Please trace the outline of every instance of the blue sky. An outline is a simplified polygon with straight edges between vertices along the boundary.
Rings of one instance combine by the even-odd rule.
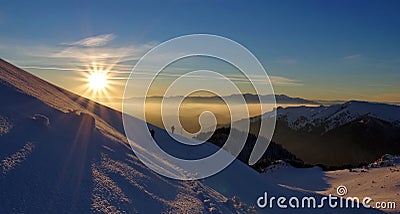
[[[400,79],[400,26],[400,1],[198,1],[64,1],[9,1],[2,3],[0,10],[0,57],[8,60],[43,78],[78,93],[84,94],[85,88],[79,80],[80,71],[92,66],[93,62],[110,65],[115,72],[127,72],[146,51],[157,44],[178,36],[196,33],[207,33],[223,36],[239,42],[250,50],[261,62],[273,78],[275,92],[312,99],[356,99],[391,102],[400,102],[400,87],[398,83]],[[109,92],[110,96],[120,96],[124,80],[115,80],[115,88]],[[101,44],[84,44],[85,38],[100,39]],[[118,78],[126,74],[117,74]]]

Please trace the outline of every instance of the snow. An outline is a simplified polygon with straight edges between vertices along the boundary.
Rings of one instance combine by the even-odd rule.
[[[311,107],[307,106],[278,108],[277,113],[277,118],[286,120],[290,128],[297,130],[303,129],[308,126],[315,127],[323,126],[327,132],[328,131],[345,124],[365,115],[389,122],[395,125],[400,124],[400,106],[392,105],[381,103],[375,103],[359,101],[350,101],[343,104],[339,104],[328,106]]]
[[[323,172],[320,167],[304,168],[295,168],[288,164],[283,161],[279,161],[278,163],[270,166],[265,170],[264,176],[275,181],[277,183],[282,186],[284,186],[305,191],[315,191],[328,188],[329,187],[323,179]]]
[[[368,167],[373,168],[389,167],[392,166],[400,166],[400,156],[396,156],[388,154],[387,154],[383,156],[378,160],[373,163],[369,164]]]
[[[21,149],[10,156],[3,159],[0,164],[2,170],[2,174],[4,175],[8,173],[8,172],[12,170],[28,158],[28,157],[33,150],[34,149],[34,145],[31,143],[26,143]]]
[[[121,113],[93,102],[50,84],[5,62],[0,59],[0,100],[4,101],[0,107],[0,115],[8,121],[12,121],[12,125],[1,125],[10,128],[0,134],[0,161],[1,165],[0,188],[0,213],[110,213],[250,213],[254,212],[269,213],[269,209],[261,210],[255,206],[257,198],[267,190],[270,195],[283,196],[302,196],[311,194],[318,198],[322,195],[284,187],[273,178],[258,173],[240,161],[236,160],[220,173],[202,180],[184,181],[168,179],[154,172],[140,162],[129,146],[123,132]],[[166,131],[150,125],[156,132],[156,140],[163,145],[166,150],[187,157],[197,158],[214,152],[219,148],[210,143],[205,143],[194,149],[187,146],[181,146],[170,137]],[[332,209],[313,210],[302,209],[289,211],[300,213],[337,213]],[[176,166],[170,165],[163,170],[174,172],[187,173]],[[146,151],[155,164],[164,162],[149,151]],[[347,210],[352,213],[376,212],[376,210],[361,210]],[[285,209],[274,208],[273,213],[287,213]]]
[[[396,209],[381,209],[386,212],[400,213],[399,203],[400,205],[400,173],[399,166],[396,167],[389,167],[373,168],[354,172],[347,170],[343,170],[327,172],[325,174],[325,180],[330,185],[329,189],[318,191],[318,193],[325,194],[334,194],[336,191],[336,187],[343,185],[348,189],[348,194],[345,196],[354,197],[356,196],[360,198],[369,197],[373,198],[373,202],[396,202]]]
[[[328,171],[324,172],[320,167],[304,168],[295,168],[281,161],[277,164],[266,169],[265,177],[274,181],[279,185],[290,189],[312,193],[338,196],[336,188],[342,185],[346,187],[349,192],[343,197],[357,197],[361,200],[365,197],[371,197],[373,200],[371,205],[376,202],[396,202],[396,209],[382,209],[382,211],[396,213],[400,213],[400,157],[391,155],[385,155],[375,162],[370,164],[367,168],[363,168],[347,170]]]
[[[7,118],[1,115],[0,116],[0,136],[6,134],[12,129],[12,125],[8,120]]]

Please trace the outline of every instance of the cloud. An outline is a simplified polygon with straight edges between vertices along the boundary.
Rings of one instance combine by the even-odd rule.
[[[105,68],[113,74],[113,78],[120,80],[126,80],[136,62],[149,50],[155,46],[158,42],[151,42],[127,46],[113,47],[106,45],[106,40],[110,41],[111,36],[102,35],[83,39],[76,42],[70,43],[70,47],[56,45],[50,46],[17,46],[18,53],[22,58],[20,66],[26,69],[39,70],[56,71],[87,72],[91,70],[93,63],[102,68]],[[275,86],[301,86],[304,84],[301,81],[280,76],[273,76],[269,76],[271,83]],[[185,68],[174,68],[174,73],[162,73],[159,78],[166,79],[174,79],[182,75],[182,72],[188,70]],[[227,74],[228,79],[237,83],[248,83],[248,81],[243,75]],[[269,84],[265,76],[256,76],[253,74],[248,74],[253,81],[253,84]],[[144,79],[151,78],[146,70],[135,73]],[[91,48],[87,48],[87,45],[98,45],[101,43],[105,45]],[[15,50],[15,46],[9,48]],[[25,59],[31,59],[29,62]]]
[[[355,54],[353,55],[345,56],[343,59],[347,60],[358,59],[362,57],[362,54]]]
[[[78,41],[66,43],[62,43],[62,45],[72,46],[91,47],[98,47],[103,46],[107,44],[116,38],[116,35],[112,34],[105,34],[101,35],[90,37],[85,38]]]
[[[158,43],[152,42],[137,44],[127,46],[122,44],[116,47],[111,47],[108,45],[90,48],[79,46],[74,46],[68,47],[57,45],[27,45],[23,46],[19,45],[0,44],[0,51],[14,53],[10,60],[22,68],[34,72],[39,71],[52,72],[62,71],[62,75],[66,75],[66,72],[81,73],[79,72],[85,73],[90,72],[94,69],[101,69],[109,71],[112,75],[113,79],[118,79],[122,81],[127,78],[136,62],[149,50]]]
[[[65,67],[47,66],[19,66],[20,68],[25,69],[43,70],[48,71],[64,71],[83,72],[88,72],[92,71],[92,69],[88,67]],[[125,66],[117,64],[118,65],[113,65],[113,70],[107,71],[111,73],[122,74],[130,74],[132,70],[133,66]],[[105,67],[109,66],[108,64],[104,64],[102,65],[96,65],[100,67]]]
[[[88,48],[80,46],[63,47],[57,46],[31,46],[17,47],[19,55],[33,59],[33,58],[38,62],[40,61],[47,65],[51,64],[59,66],[61,65],[83,63],[87,64],[93,62],[109,64],[111,61],[113,64],[125,62],[133,65],[139,59],[157,43],[152,42],[148,43],[119,47],[111,47],[107,46]],[[27,66],[29,64],[23,63]]]
[[[280,76],[273,76],[269,76],[271,82],[273,86],[303,86],[303,83],[301,81],[288,78]],[[172,73],[160,73],[157,77],[158,80],[164,79],[169,80],[177,78],[182,76],[184,74]],[[230,74],[229,74],[224,77],[226,77],[231,81],[235,82],[236,83],[249,83],[248,79],[242,76],[238,76]],[[252,75],[248,75],[250,76],[248,77],[252,79],[252,84],[269,84],[268,80],[263,76],[260,77]],[[149,73],[145,72],[137,72],[136,70],[135,75],[136,73],[136,78],[140,76],[140,78],[145,79],[154,78]],[[198,80],[210,80],[210,76],[203,76],[201,75],[197,76],[191,75],[191,77],[195,77],[197,81]],[[128,79],[128,76],[123,76],[125,77],[120,77],[121,81],[123,79]],[[225,78],[212,77],[215,79],[223,79]],[[126,74],[130,72],[127,72],[123,74]]]
[[[379,88],[384,87],[393,87],[393,85],[392,84],[380,83],[375,83],[371,84],[368,84],[368,87],[377,87]]]
[[[301,86],[304,84],[301,81],[288,78],[280,76],[269,76],[271,81],[273,85],[278,86]]]

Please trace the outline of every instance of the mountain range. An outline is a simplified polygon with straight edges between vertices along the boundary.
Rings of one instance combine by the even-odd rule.
[[[314,105],[319,105],[320,103],[316,101],[304,99],[299,97],[290,97],[286,95],[282,94],[276,95],[259,95],[264,99],[269,101],[272,100],[272,96],[275,96],[275,100],[277,104],[293,104]],[[185,102],[202,103],[218,103],[222,101],[221,97],[217,96],[201,96],[191,95],[186,97],[185,98]],[[259,96],[256,94],[247,93],[245,94],[234,94],[222,97],[230,100],[239,102],[242,96],[246,102],[250,104],[255,103],[259,103]],[[146,99],[149,101],[159,101],[166,98],[162,96],[148,96]],[[172,96],[165,99],[176,99],[176,100],[184,98],[183,96]],[[132,97],[127,99],[133,101],[138,98]]]
[[[386,153],[400,154],[400,106],[381,103],[376,103],[361,101],[349,101],[342,104],[338,104],[327,106],[310,107],[305,106],[289,107],[286,108],[278,107],[276,111],[277,117],[276,127],[274,132],[273,141],[282,145],[288,150],[307,163],[318,164],[324,164],[334,166],[349,164],[356,165],[370,162],[375,160]],[[254,133],[258,131],[259,117],[252,118],[252,129]],[[267,113],[262,116],[267,118],[270,113]]]
[[[281,186],[274,180],[261,175],[240,161],[235,160],[225,169],[213,176],[200,180],[184,181],[168,179],[152,171],[137,158],[131,148],[138,149],[135,143],[129,144],[124,134],[121,113],[51,84],[5,61],[0,59],[0,121],[0,213],[249,213],[262,212],[287,213],[286,209],[280,209],[276,206],[271,209],[261,209],[256,206],[256,199],[266,191],[271,195],[282,196],[314,196],[321,199],[321,194],[306,192]],[[149,124],[149,129],[155,129],[155,139],[167,150],[177,152],[186,158],[213,153],[219,149],[216,145],[205,142],[194,149],[189,149],[177,142],[164,130]],[[290,210],[295,213],[337,213],[334,209],[325,208],[317,210],[297,209]],[[343,210],[349,213],[375,213],[380,211],[372,209]],[[181,169],[172,167],[164,170],[179,170]],[[161,161],[154,155],[154,162]]]

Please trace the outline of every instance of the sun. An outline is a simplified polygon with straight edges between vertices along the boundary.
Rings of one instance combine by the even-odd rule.
[[[108,83],[108,78],[106,73],[104,72],[96,72],[89,75],[88,80],[91,90],[92,89],[96,91],[100,91],[105,89]]]
[[[94,100],[100,102],[108,102],[114,95],[116,93],[114,88],[119,86],[119,83],[115,81],[117,77],[115,75],[116,71],[113,71],[113,67],[114,63],[108,64],[104,62],[101,63],[93,62],[87,64],[85,68],[82,68],[78,73],[82,76],[75,78],[81,83],[78,90],[80,90],[82,95],[86,97]]]

